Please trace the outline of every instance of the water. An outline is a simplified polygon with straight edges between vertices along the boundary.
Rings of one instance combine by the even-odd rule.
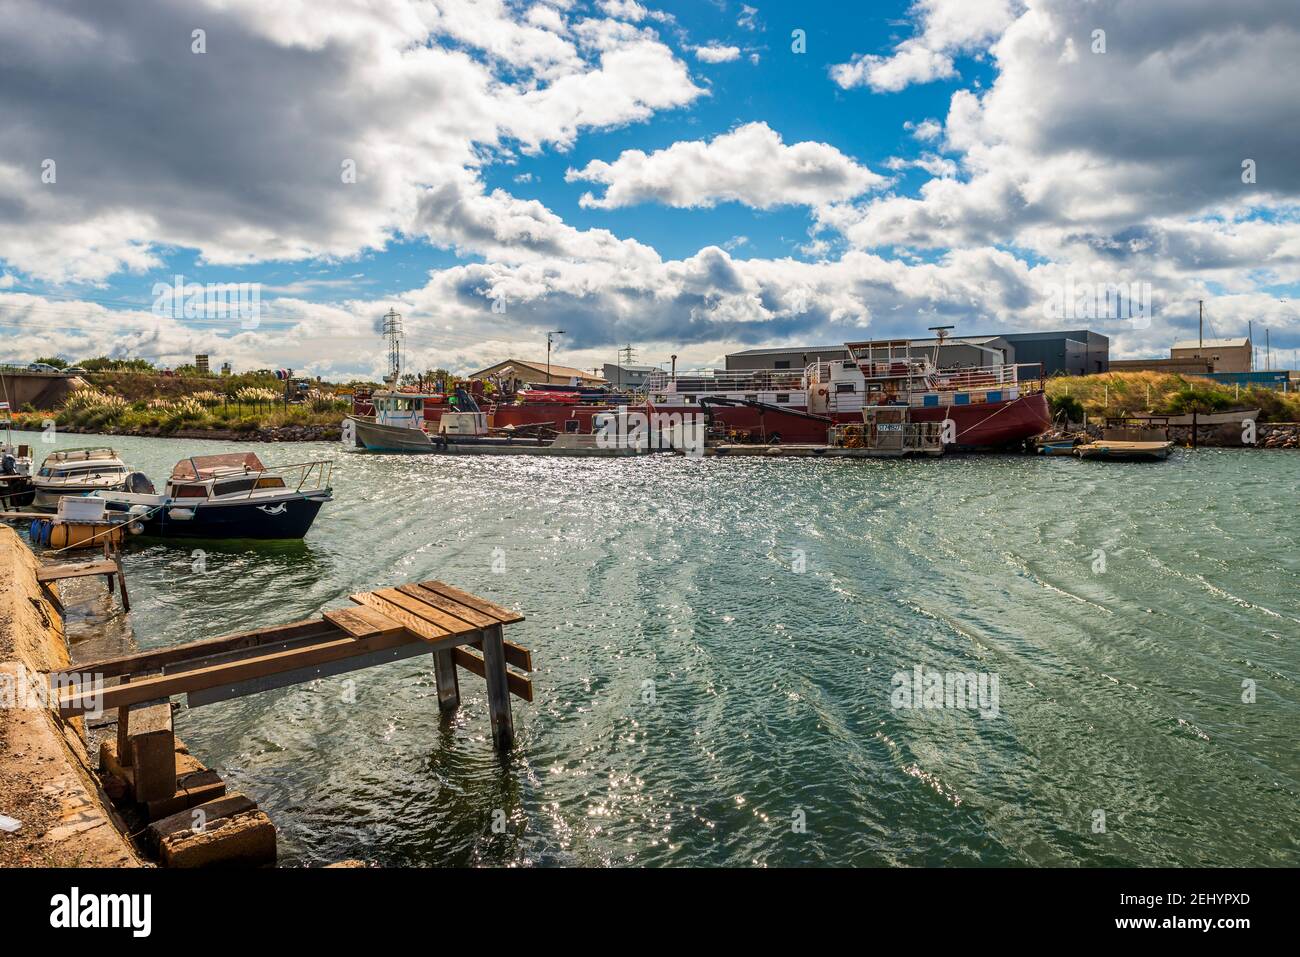
[[[506,632],[534,652],[536,703],[513,702],[518,747],[503,763],[489,746],[482,680],[462,674],[463,707],[451,723],[439,719],[430,660],[414,659],[355,674],[355,704],[337,678],[177,714],[177,733],[276,820],[285,863],[317,864],[355,857],[390,865],[1293,865],[1300,863],[1300,765],[1296,747],[1300,621],[1296,456],[1286,452],[1180,451],[1166,464],[1089,463],[1057,458],[988,457],[916,462],[401,457],[348,453],[333,445],[274,446],[113,438],[128,460],[159,481],[182,454],[254,449],[269,463],[334,458],[336,496],[303,544],[207,549],[207,575],[191,570],[193,544],[134,546],[128,561],[136,641],[152,647],[314,615],[361,589],[437,577],[521,610],[529,619]],[[892,675],[916,667],[997,675],[999,712],[891,709]],[[78,655],[121,640],[113,630],[80,628]],[[1245,680],[1255,682],[1255,703],[1242,703]]]

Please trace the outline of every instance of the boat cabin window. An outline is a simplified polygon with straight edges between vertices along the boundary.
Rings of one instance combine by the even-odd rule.
[[[758,393],[744,395],[745,401],[758,401]]]
[[[286,484],[283,479],[277,476],[265,476],[258,479],[254,488],[262,489],[267,488],[285,488]]]
[[[775,395],[775,403],[788,403],[790,398],[789,394],[785,393],[780,393]]]
[[[779,360],[774,362],[774,369],[783,370],[787,370],[791,368],[789,360]]]
[[[851,383],[836,383],[836,393],[853,393],[855,390],[855,384]]]
[[[229,480],[215,483],[213,487],[213,495],[221,495],[251,491],[255,486],[255,479],[251,478],[239,478],[241,479]]]
[[[173,488],[173,496],[177,498],[207,498],[207,488],[203,485],[178,485]]]

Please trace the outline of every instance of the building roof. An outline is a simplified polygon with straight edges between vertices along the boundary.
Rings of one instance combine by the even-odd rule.
[[[545,375],[547,371],[547,364],[543,361],[539,362],[535,361],[509,358],[471,374],[468,378],[475,378],[503,366],[514,365],[523,366]],[[587,380],[600,382],[604,380],[599,376],[583,370],[551,363],[550,368],[550,373],[552,377],[558,376],[567,378],[574,377]]]
[[[1246,337],[1236,337],[1238,338],[1206,339],[1201,342],[1197,340],[1188,340],[1178,341],[1173,344],[1172,348],[1177,350],[1207,348],[1217,348],[1246,347],[1250,340]]]
[[[752,356],[779,355],[791,353],[810,353],[810,354],[847,351],[844,344],[829,346],[817,346],[807,347],[795,346],[776,348],[766,348],[752,349],[729,354],[729,356]]]
[[[612,363],[605,363],[603,367],[608,368],[621,369],[626,372],[643,373],[651,373],[660,370],[655,366],[627,365],[620,365]]]

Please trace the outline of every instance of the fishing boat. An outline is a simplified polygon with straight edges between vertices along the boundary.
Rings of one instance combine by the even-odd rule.
[[[1051,420],[1041,378],[1022,374],[1022,370],[1042,370],[1038,364],[1000,364],[958,369],[940,368],[941,344],[931,348],[903,339],[845,343],[851,359],[812,363],[803,371],[770,370],[716,372],[652,373],[647,384],[647,405],[652,411],[670,413],[701,412],[701,404],[720,398],[732,401],[728,407],[715,409],[711,416],[736,439],[766,443],[827,443],[831,426],[861,423],[864,408],[901,405],[909,408],[912,423],[934,422],[946,425],[945,445],[961,450],[1009,449],[1049,429]]]
[[[50,511],[56,510],[62,496],[85,496],[101,491],[125,491],[127,477],[131,471],[115,450],[105,447],[61,450],[48,455],[32,479],[34,492],[33,507]]]
[[[1074,454],[1076,442],[1073,438],[1069,439],[1040,441],[1035,443],[1035,450],[1037,454],[1051,456],[1069,456]]]
[[[540,425],[491,429],[487,414],[480,410],[473,397],[463,390],[457,390],[454,405],[439,415],[435,429],[431,431],[425,412],[425,393],[376,392],[371,398],[376,415],[372,416],[349,415],[344,432],[350,430],[358,446],[372,452],[544,455],[579,457],[611,457],[638,454],[636,447],[607,447],[596,434],[571,431],[556,435],[548,426]]]
[[[322,505],[332,499],[332,462],[320,460],[268,468],[253,452],[187,457],[175,465],[161,495],[138,487],[130,491],[96,491],[95,496],[104,500],[109,512],[126,513],[135,530],[151,536],[214,539],[300,540],[308,533]]]

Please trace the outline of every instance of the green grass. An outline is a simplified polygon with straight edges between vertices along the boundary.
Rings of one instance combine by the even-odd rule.
[[[1203,378],[1156,372],[1113,372],[1080,377],[1058,377],[1047,380],[1046,391],[1055,413],[1066,407],[1084,410],[1090,417],[1113,416],[1145,412],[1176,414],[1195,411],[1206,412],[1258,408],[1261,412],[1260,420],[1265,422],[1300,421],[1300,393],[1281,393],[1271,389],[1227,385]],[[1076,421],[1075,412],[1071,410],[1071,420]]]

